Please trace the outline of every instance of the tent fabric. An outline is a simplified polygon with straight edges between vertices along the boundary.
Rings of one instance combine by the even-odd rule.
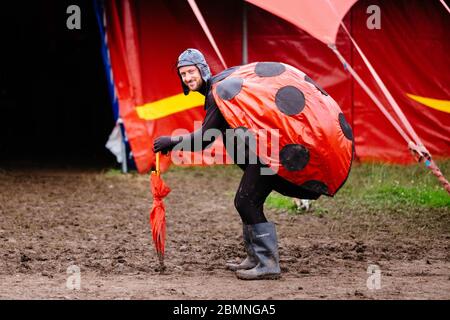
[[[308,33],[315,38],[327,44],[335,44],[337,33],[342,19],[351,7],[357,0],[341,0],[337,1],[323,0],[304,0],[300,1],[296,0],[245,0],[268,11],[297,26]]]
[[[259,62],[238,67],[219,81],[212,85],[212,93],[221,112],[232,128],[240,128],[253,136],[255,142],[252,148],[261,161],[281,177],[299,186],[321,194],[334,195],[347,178],[351,167],[353,148],[353,134],[341,110],[332,97],[303,72],[286,64],[271,62]],[[268,128],[277,130],[269,133]],[[272,141],[273,136],[276,140]]]
[[[448,51],[450,44],[446,36],[450,27],[450,19],[442,6],[436,2],[404,1],[392,6],[379,1],[382,14],[381,29],[372,31],[366,28],[362,29],[354,28],[350,32],[384,82],[427,149],[436,158],[450,155],[450,113],[435,110],[410,98],[408,93],[436,99],[450,100],[450,89],[447,84],[450,80]],[[374,158],[387,161],[404,163],[412,161],[399,135],[392,126],[383,124],[380,114],[367,100],[366,95],[359,86],[354,86],[354,94],[353,113],[358,115],[354,124],[354,130],[357,137],[356,146],[362,160]],[[375,88],[374,81],[356,50],[353,50],[352,57],[354,66],[363,79]],[[352,16],[355,24],[360,25],[366,22],[366,15],[356,15]],[[395,117],[395,114],[380,90],[376,89],[381,100]]]
[[[224,68],[226,69],[228,68],[218,47],[215,41],[213,36],[210,31],[195,1],[196,0],[187,0],[190,5],[196,17],[203,29],[209,41],[214,49],[220,60]]]
[[[136,105],[142,102],[142,90],[140,78],[140,63],[138,54],[137,39],[137,35],[135,25],[135,20],[130,2],[126,1],[120,2],[121,6],[117,5],[115,1],[111,1],[105,8],[106,14],[109,20],[107,26],[108,43],[112,65],[114,79],[119,101],[119,114],[122,119],[125,126],[127,138],[130,144],[136,165],[139,171],[148,171],[153,160],[154,155],[148,152],[150,145],[149,141],[151,136],[147,130],[147,124],[139,119],[135,110]]]
[[[137,110],[146,104],[181,94],[182,90],[175,67],[177,57],[185,49],[189,47],[201,48],[214,72],[221,70],[222,65],[203,32],[187,2],[183,1],[132,1],[128,0],[120,1],[105,1],[107,19],[109,43],[113,72],[119,99],[120,114],[124,122],[128,139],[131,146],[136,166],[139,172],[148,172],[151,168],[155,158],[152,150],[153,140],[160,135],[172,135],[177,130],[193,131],[195,126],[194,121],[201,121],[205,114],[202,103],[195,107],[184,110],[156,120],[147,120],[140,117]],[[233,39],[229,38],[224,44],[222,51],[230,63],[239,64],[239,44],[234,46]],[[161,157],[161,170],[165,171],[170,163],[170,157]],[[219,17],[227,16],[229,20],[239,23],[239,19],[230,11],[226,15],[218,13]],[[231,28],[232,33],[238,38],[240,34],[235,28]],[[223,25],[221,30],[230,30],[228,26]],[[239,4],[235,3],[234,11],[238,9]],[[139,70],[138,75],[133,71]]]
[[[119,99],[120,110],[139,172],[149,171],[154,158],[151,149],[153,139],[160,135],[171,135],[175,129],[194,130],[194,121],[202,121],[205,112],[201,103],[194,107],[184,108],[180,112],[166,113],[164,117],[151,120],[140,117],[136,111],[145,106],[154,106],[160,100],[181,94],[182,90],[174,66],[178,56],[185,48],[194,47],[202,51],[214,75],[223,70],[223,66],[186,1],[166,0],[145,1],[141,0],[114,1],[105,2],[107,9],[108,40],[114,77]],[[397,1],[377,0],[371,1],[359,0],[350,10],[342,20],[381,77],[426,147],[435,158],[450,156],[450,112],[437,108],[430,107],[420,101],[449,101],[450,97],[448,85],[450,78],[448,70],[450,45],[446,33],[450,28],[450,22],[445,8],[438,2],[425,2],[418,0],[401,0]],[[353,130],[355,144],[356,158],[362,161],[385,161],[399,163],[406,163],[414,161],[401,137],[324,43],[290,23],[254,5],[247,3],[248,61],[279,61],[293,66],[303,71],[318,83],[336,100]],[[197,4],[228,65],[237,65],[241,64],[243,2],[239,0],[216,2],[197,0]],[[395,117],[360,57],[343,31],[339,29],[336,38],[336,46],[345,58],[378,96],[380,100]],[[368,5],[379,5],[381,12],[381,29],[368,29],[366,23],[369,16],[366,12]],[[162,162],[163,170],[169,165],[169,158]],[[134,68],[138,68],[139,74],[133,73]],[[135,45],[128,45],[128,41],[134,41]],[[131,54],[129,50],[136,50],[137,54]],[[410,96],[422,97],[419,101]],[[140,79],[140,86],[134,83]]]
[[[112,75],[111,66],[111,62],[109,56],[109,51],[107,38],[105,28],[105,16],[103,4],[95,0],[93,3],[100,34],[101,38],[101,50],[102,60],[104,64],[106,77],[108,82],[108,91],[112,104],[113,113],[115,122],[119,117],[119,107],[117,97],[115,91],[114,80]]]

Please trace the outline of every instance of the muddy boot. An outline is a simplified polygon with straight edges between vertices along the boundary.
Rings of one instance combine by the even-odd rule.
[[[250,235],[248,225],[244,224],[243,225],[243,232],[244,246],[247,253],[247,256],[240,264],[236,263],[226,263],[226,268],[233,271],[240,270],[244,270],[254,268],[257,264],[257,259],[255,255],[254,250],[251,245],[250,240],[251,242]]]
[[[251,244],[258,260],[258,264],[254,268],[246,270],[237,270],[236,274],[239,279],[246,280],[273,279],[279,278],[281,272],[279,264],[278,243],[276,234],[275,225],[271,222],[266,222],[250,225],[249,224]]]

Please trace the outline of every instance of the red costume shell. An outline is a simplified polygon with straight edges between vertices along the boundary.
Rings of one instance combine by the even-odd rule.
[[[353,136],[352,131],[337,102],[303,72],[289,65],[275,62],[258,62],[229,69],[216,76],[212,85],[212,93],[219,109],[232,128],[244,127],[256,138],[257,146],[256,153],[261,161],[266,164],[281,177],[297,185],[319,193],[333,196],[343,184],[348,176],[353,156]],[[279,139],[278,148],[271,149],[274,145],[270,137]]]

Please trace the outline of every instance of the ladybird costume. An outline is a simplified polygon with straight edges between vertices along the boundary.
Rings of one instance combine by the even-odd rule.
[[[279,153],[274,155],[267,152],[261,152],[258,156],[262,162],[269,165],[278,175],[294,184],[318,193],[333,196],[344,183],[350,171],[353,151],[353,138],[352,131],[337,103],[325,91],[303,72],[289,65],[275,62],[259,62],[228,69],[215,77],[216,82],[212,84],[212,92],[217,105],[228,124],[233,128],[244,128],[253,133],[257,141],[261,138],[267,128],[278,129]]]
[[[244,144],[245,160],[250,152],[257,157],[256,163],[249,161],[242,163],[236,162],[244,172],[234,199],[234,205],[242,220],[243,240],[247,256],[241,263],[228,262],[225,267],[236,272],[237,278],[245,280],[271,279],[280,278],[281,272],[279,263],[278,244],[275,223],[267,221],[264,212],[264,202],[272,191],[276,191],[286,196],[304,199],[316,199],[323,195],[333,196],[344,183],[349,173],[353,156],[353,136],[352,131],[337,103],[318,85],[303,72],[287,64],[276,62],[260,62],[229,68],[213,77],[202,53],[196,49],[187,49],[179,56],[177,66],[184,94],[188,94],[190,89],[186,84],[198,83],[196,90],[204,95],[206,115],[201,128],[187,135],[179,136],[161,136],[154,141],[154,152],[169,152],[181,142],[190,147],[190,151],[197,151],[195,145],[200,146],[202,150],[208,147],[213,141],[203,141],[203,133],[210,129],[219,130],[228,141],[228,132],[243,132],[246,138],[251,137],[255,144]],[[232,151],[226,142],[227,152],[237,157],[236,144],[232,145]],[[179,70],[186,66],[192,74],[182,77]],[[212,181],[220,186],[222,177],[211,177]],[[271,174],[263,174],[263,169],[269,169]],[[193,143],[199,140],[203,143]],[[197,69],[189,68],[194,65]]]

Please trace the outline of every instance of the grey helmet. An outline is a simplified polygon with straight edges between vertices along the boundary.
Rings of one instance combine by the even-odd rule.
[[[194,65],[199,69],[201,76],[204,82],[206,82],[210,79],[212,75],[210,71],[209,67],[202,53],[196,49],[190,48],[182,52],[178,58],[177,65],[177,69],[181,68],[179,67]],[[184,84],[178,71],[177,71],[180,78],[184,94],[185,95],[189,94],[189,88]]]

